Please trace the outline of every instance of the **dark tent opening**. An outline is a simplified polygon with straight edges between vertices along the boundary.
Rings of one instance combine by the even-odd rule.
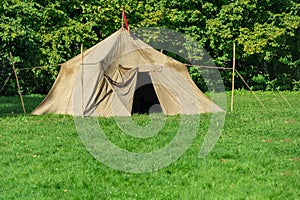
[[[152,83],[150,75],[146,72],[139,72],[137,78],[137,84],[134,96],[132,108],[132,112],[131,114],[135,113],[144,114],[155,113],[162,112],[162,110],[159,101]]]

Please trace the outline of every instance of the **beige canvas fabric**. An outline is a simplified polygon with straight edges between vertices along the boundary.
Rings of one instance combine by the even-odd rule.
[[[164,114],[168,115],[181,114],[198,114],[208,112],[218,112],[223,110],[204,95],[193,82],[189,75],[185,65],[161,53],[138,39],[133,37],[126,29],[122,28],[106,39],[89,49],[83,53],[83,63],[81,54],[63,64],[56,80],[52,88],[49,93],[43,101],[32,113],[38,115],[46,113],[69,114],[75,116],[101,116],[105,117],[114,116],[130,116],[133,108],[142,107],[144,102],[149,102],[154,99],[158,99],[159,103]],[[152,84],[152,93],[150,87],[140,88],[145,83]],[[134,93],[139,87],[143,93]]]

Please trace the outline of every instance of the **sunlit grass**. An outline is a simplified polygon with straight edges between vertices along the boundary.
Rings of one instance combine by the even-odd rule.
[[[264,92],[257,92],[257,95],[267,107],[266,111],[249,92],[241,91],[236,91],[234,112],[227,112],[223,133],[214,149],[203,159],[198,158],[200,147],[209,125],[210,114],[200,116],[199,130],[194,141],[186,153],[174,163],[160,170],[149,173],[135,174],[117,171],[106,166],[94,158],[85,148],[78,136],[72,116],[54,115],[32,116],[28,114],[24,114],[18,97],[0,97],[0,152],[1,156],[0,169],[0,199],[53,199],[57,198],[62,199],[248,199],[299,199],[300,177],[300,93],[284,92],[284,96],[292,106],[292,108],[282,99],[278,93]],[[121,147],[132,151],[147,152],[161,147],[171,141],[174,136],[180,122],[180,116],[167,117],[166,124],[163,130],[152,138],[133,138],[122,131],[113,118],[99,119],[100,123],[110,140]],[[43,96],[24,96],[27,111],[31,111],[42,100]],[[143,126],[152,123],[147,115],[134,116],[133,121]],[[227,111],[231,104],[227,103]]]

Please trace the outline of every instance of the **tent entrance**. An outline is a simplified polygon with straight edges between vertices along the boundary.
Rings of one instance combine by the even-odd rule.
[[[136,89],[135,89],[133,102],[132,109],[132,113],[130,114],[137,113],[142,114],[157,113],[162,112],[162,110],[157,96],[150,76],[148,72],[139,72],[137,76],[137,80]]]

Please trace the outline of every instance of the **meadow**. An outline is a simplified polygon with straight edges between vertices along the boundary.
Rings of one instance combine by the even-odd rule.
[[[64,115],[53,115],[33,116],[29,114],[24,114],[18,97],[0,97],[0,199],[300,199],[300,92],[286,92],[282,93],[290,105],[276,92],[260,92],[256,93],[268,109],[263,108],[249,91],[236,91],[234,112],[230,112],[229,106],[230,93],[227,93],[227,109],[226,119],[222,134],[213,150],[204,159],[199,159],[198,154],[209,124],[210,114],[204,114],[201,118],[195,139],[187,151],[176,161],[163,169],[146,173],[130,173],[115,170],[101,163],[90,154],[81,141],[76,130],[73,117]],[[119,146],[135,151],[150,151],[154,147],[158,148],[165,145],[171,140],[178,129],[179,116],[172,116],[167,119],[166,127],[159,134],[148,140],[132,138],[122,132],[116,125],[113,118],[98,118],[104,128],[109,139]],[[25,105],[28,113],[34,109],[44,98],[40,95],[24,96]],[[149,124],[149,115],[134,115],[134,121],[141,125]]]

